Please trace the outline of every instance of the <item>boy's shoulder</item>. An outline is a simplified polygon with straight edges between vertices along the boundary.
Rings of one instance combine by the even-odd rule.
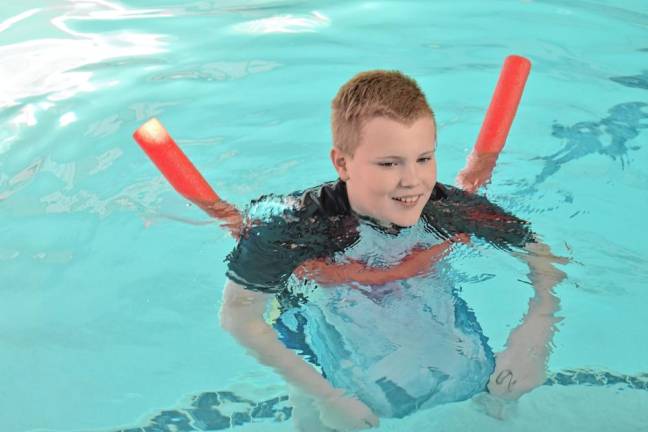
[[[261,196],[251,201],[245,213],[248,218],[258,221],[265,221],[271,223],[277,223],[277,217],[289,222],[305,218],[342,216],[351,214],[345,183],[340,181],[330,181],[311,188],[299,190],[286,194],[270,194]]]
[[[529,223],[494,203],[484,196],[465,191],[457,187],[437,183],[435,191],[423,210],[422,219],[432,231],[444,237],[449,237],[458,233],[472,234],[483,239],[496,246],[505,249],[512,247],[522,247],[528,243],[534,241],[535,235],[532,231]]]
[[[318,186],[301,191],[295,192],[292,195],[297,198],[299,209],[307,215],[315,215],[332,217],[333,216],[342,216],[351,214],[351,209],[346,188],[346,183],[339,180],[324,183]]]
[[[312,188],[283,195],[266,195],[252,201],[246,212],[242,235],[234,249],[228,256],[228,278],[252,290],[273,293],[280,292],[296,267],[307,260],[329,257],[335,253],[343,250],[357,238],[357,232],[352,227],[354,219],[350,216],[349,206],[344,183],[339,182],[329,182]]]

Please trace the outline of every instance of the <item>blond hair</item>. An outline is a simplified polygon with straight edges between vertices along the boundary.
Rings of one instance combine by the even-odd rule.
[[[376,117],[385,117],[409,125],[423,116],[430,115],[434,121],[434,113],[428,104],[424,95],[415,80],[398,71],[373,70],[359,73],[341,87],[332,102],[331,126],[334,146],[344,152],[352,156],[361,138],[362,128],[366,122]]]

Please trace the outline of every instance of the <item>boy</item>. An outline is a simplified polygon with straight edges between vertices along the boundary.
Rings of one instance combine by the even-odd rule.
[[[502,398],[515,399],[543,382],[558,302],[551,289],[565,276],[551,264],[558,261],[535,237],[525,222],[512,216],[481,197],[436,182],[436,126],[433,113],[415,81],[398,72],[372,71],[358,74],[341,87],[332,104],[333,147],[330,156],[340,180],[284,197],[264,197],[252,203],[250,219],[265,218],[248,225],[231,256],[221,315],[222,325],[262,363],[272,367],[290,384],[297,430],[322,431],[362,429],[378,425],[378,417],[402,417],[416,410],[442,403],[467,399],[484,390]],[[465,242],[470,234],[503,249],[526,248],[528,253],[515,253],[529,264],[535,294],[523,323],[511,332],[505,351],[494,357],[474,317],[448,281],[449,266],[442,257],[456,242]],[[273,295],[279,299],[281,314],[273,329],[262,317]],[[295,275],[319,282],[299,282]],[[299,349],[308,362],[291,349]]]

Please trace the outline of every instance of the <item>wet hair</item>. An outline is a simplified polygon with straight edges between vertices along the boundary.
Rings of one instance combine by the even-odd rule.
[[[362,128],[366,122],[376,117],[385,117],[399,122],[409,126],[423,116],[430,115],[434,121],[434,113],[428,104],[424,95],[415,80],[398,71],[372,70],[357,74],[341,87],[332,102],[331,126],[334,146],[352,156],[361,139]]]

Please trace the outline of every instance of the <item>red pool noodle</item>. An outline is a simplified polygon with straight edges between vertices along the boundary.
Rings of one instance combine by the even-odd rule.
[[[474,148],[475,153],[500,153],[503,148],[518,107],[531,66],[530,61],[523,57],[511,54],[505,61],[493,96]]]
[[[237,236],[241,220],[240,212],[233,206],[220,198],[173,140],[165,128],[157,119],[152,118],[137,129],[133,136],[140,146],[174,188],[178,192],[210,215],[226,223],[233,235]]]

